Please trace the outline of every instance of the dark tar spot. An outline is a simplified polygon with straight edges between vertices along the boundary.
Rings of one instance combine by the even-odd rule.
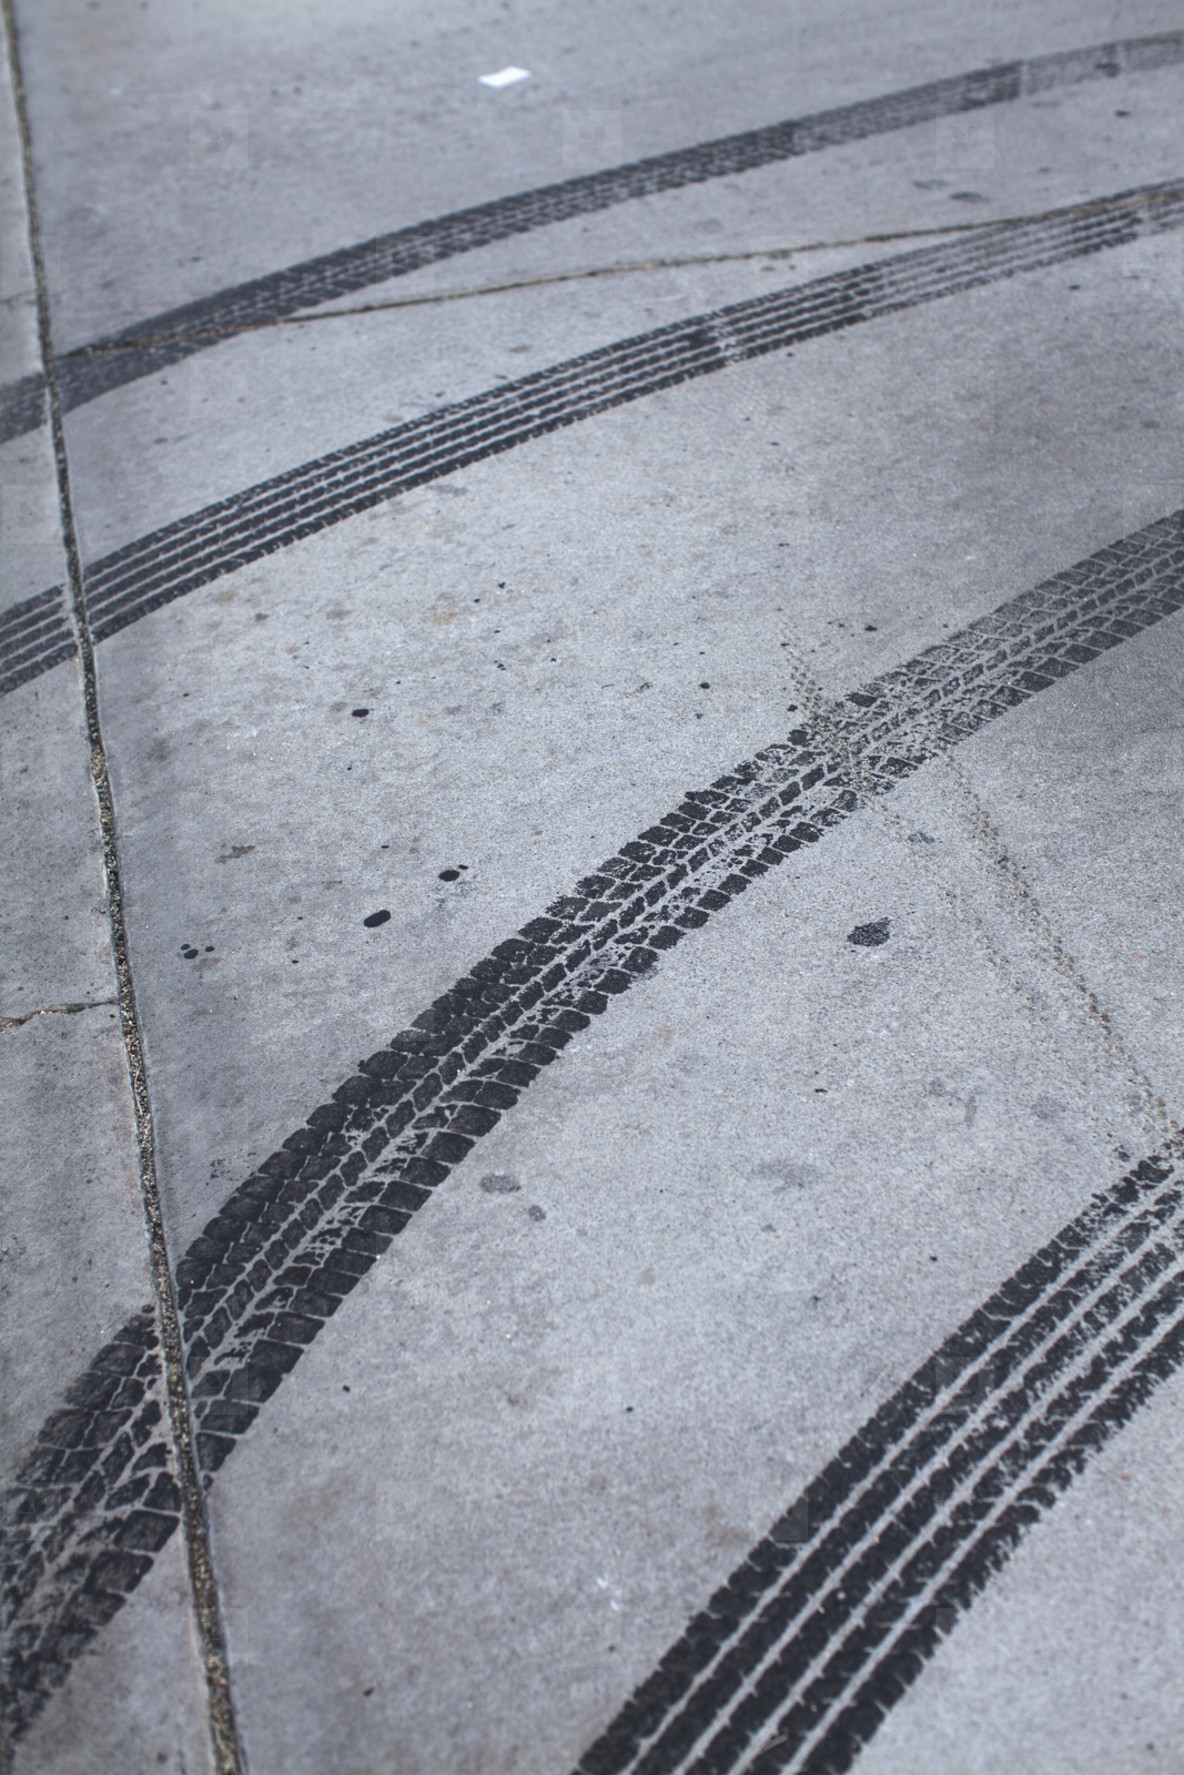
[[[189,960],[196,959],[199,953],[197,949],[188,945],[180,952],[185,959]]]
[[[545,1220],[546,1216],[544,1209],[537,1204],[533,1204],[527,1210],[527,1214],[530,1219],[535,1222],[541,1222]]]
[[[704,690],[710,688],[710,684],[706,680],[699,683],[699,688]]]
[[[848,935],[847,941],[856,946],[879,946],[889,940],[889,918],[883,919],[855,927]]]
[[[865,632],[877,632],[877,625],[869,624],[865,624]]]
[[[391,912],[387,909],[381,909],[365,917],[362,923],[368,928],[373,928],[384,924],[390,920]]]
[[[357,718],[366,718],[370,712],[370,708],[360,707],[352,710],[351,715]]]
[[[454,881],[459,879],[460,871],[454,868],[449,868],[439,872],[438,879],[448,882]]]

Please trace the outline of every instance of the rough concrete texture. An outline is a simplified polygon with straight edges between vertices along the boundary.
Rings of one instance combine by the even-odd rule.
[[[3,127],[0,698],[10,835],[3,848],[6,1758],[14,1774],[208,1769],[266,1775],[693,1775],[1157,1772],[1184,1767],[1179,1472],[1184,1424],[1184,974],[1180,954],[1183,33],[1170,6],[849,0],[838,6],[435,6],[14,1]]]

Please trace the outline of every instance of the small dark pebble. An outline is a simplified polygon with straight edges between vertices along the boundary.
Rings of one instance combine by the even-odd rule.
[[[520,1182],[514,1176],[506,1174],[488,1174],[479,1179],[479,1188],[488,1193],[512,1193],[518,1191],[521,1187]]]
[[[199,953],[196,948],[188,947],[181,951],[182,956],[189,961],[197,958]]]
[[[205,953],[212,953],[214,949],[214,945],[206,945],[205,948]]]
[[[704,690],[710,688],[710,684],[706,681],[702,681],[699,685],[699,688],[704,689]]]
[[[364,927],[373,928],[384,924],[390,920],[391,916],[389,909],[383,909],[366,916],[363,920]]]
[[[360,707],[352,710],[351,715],[357,718],[366,718],[370,712],[370,708]]]
[[[883,919],[855,927],[848,935],[847,941],[856,946],[877,946],[889,941],[889,918]]]
[[[865,632],[877,632],[877,625],[869,624],[865,624]]]

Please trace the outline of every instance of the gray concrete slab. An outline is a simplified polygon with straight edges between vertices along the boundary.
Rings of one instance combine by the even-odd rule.
[[[973,19],[942,0],[902,12],[892,5],[757,9],[723,26],[710,6],[671,15],[655,6],[583,20],[562,7],[540,6],[515,19],[465,0],[428,21],[409,9],[351,3],[328,28],[315,11],[272,1],[246,16],[206,6],[165,7],[88,19],[69,9],[39,8],[21,23],[30,71],[30,105],[43,168],[46,239],[60,261],[57,319],[63,349],[199,294],[389,229],[615,162],[634,159],[1006,60],[1180,28],[1174,9],[1165,3],[989,6]],[[532,71],[532,80],[497,93],[479,87],[478,76],[515,60]]]
[[[11,646],[7,931],[13,1300],[6,1470],[22,1476],[8,1526],[52,1553],[46,1574],[26,1560],[8,1645],[14,1770],[579,1772],[1172,1768],[1182,1752],[1173,1490],[1181,1417],[1179,824],[1181,567],[1180,507],[1181,55],[1138,42],[1179,27],[1164,6],[851,4],[808,12],[436,10],[87,6],[16,6],[74,521],[83,558],[133,996],[117,999],[79,664],[49,657],[71,630],[66,604],[21,605],[67,580],[51,433],[37,424],[34,285],[10,129],[6,282],[15,340],[0,369],[28,407],[0,449],[10,580]],[[731,173],[580,212],[299,303],[235,333],[233,285],[440,215],[655,154],[1026,58],[1011,95]],[[187,1379],[162,1392],[126,1060],[142,1049],[162,1218]],[[80,348],[199,298],[210,326],[82,400]],[[153,1420],[138,1458],[120,1421],[55,1417],[126,1361]],[[184,1540],[173,1523],[171,1434],[205,1474]],[[531,78],[494,91],[477,77],[513,62]],[[113,1590],[125,1601],[105,1627],[82,1613]]]
[[[1095,1076],[1105,1133],[1081,1100],[1049,1115],[1067,1072],[1041,1055],[1021,1005],[994,982],[985,999],[975,937],[931,891],[925,848],[856,823],[677,956],[569,1049],[559,1070],[461,1166],[399,1250],[335,1315],[295,1388],[257,1428],[212,1497],[216,1538],[227,1550],[231,1605],[250,1612],[251,1661],[243,1677],[249,1754],[265,1768],[374,1768],[386,1757],[408,1769],[568,1769],[790,1496],[963,1314],[1106,1178],[1125,1108]],[[852,947],[852,925],[888,913],[895,933],[883,948]],[[270,1601],[278,1574],[324,1602],[292,1612]],[[292,1532],[307,1519],[319,1523],[315,1547]],[[513,1179],[516,1190],[483,1190],[482,1177]],[[967,1024],[968,975],[982,1020]],[[275,1467],[291,1473],[276,1509]],[[341,1612],[339,1586],[363,1603]]]

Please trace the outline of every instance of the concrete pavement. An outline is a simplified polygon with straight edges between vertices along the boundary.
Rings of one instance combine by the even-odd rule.
[[[1179,1614],[1184,1286],[1179,1235],[1184,979],[1180,961],[1182,34],[1161,4],[704,9],[338,7],[16,3],[4,104],[1,679],[6,801],[3,1027],[6,1754],[13,1771],[491,1772],[1172,1770],[1184,1764]]]

